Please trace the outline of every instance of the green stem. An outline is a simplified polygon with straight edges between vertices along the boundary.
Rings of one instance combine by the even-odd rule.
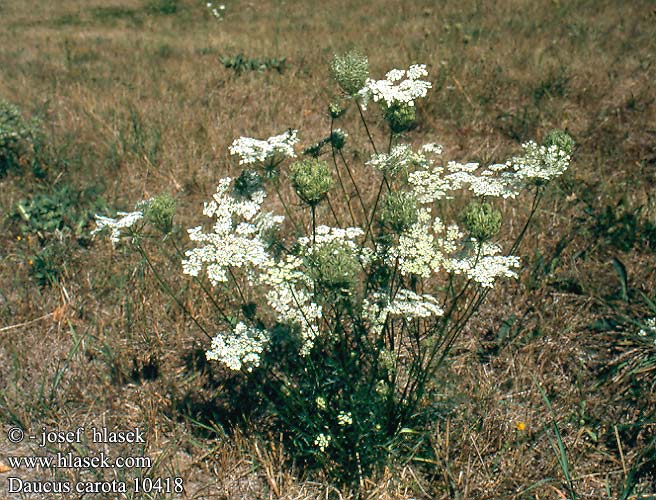
[[[350,203],[350,198],[346,190],[338,165],[336,157],[335,150],[334,146],[331,140],[331,149],[333,162],[340,186],[344,195],[344,199],[348,209],[352,222],[353,226],[357,225],[356,224],[356,220]],[[330,133],[333,134],[334,119],[331,119]]]
[[[317,244],[316,243],[316,207],[314,204],[310,205],[312,221],[312,237],[313,245]]]
[[[508,253],[511,256],[518,248],[525,235],[526,232],[536,212],[542,196],[542,191],[540,187],[537,187],[529,215],[520,233]]]
[[[296,232],[299,233],[304,232],[307,236],[307,232],[305,229],[301,231],[297,222],[293,216],[286,203],[285,202],[283,197],[280,191],[279,184],[278,180],[274,180],[274,184],[277,196],[288,218],[291,222]]]
[[[249,302],[245,299],[245,297],[237,280],[230,266],[227,266],[227,269],[234,283],[240,297],[243,305],[245,305]]]
[[[364,202],[356,181],[355,180],[350,168],[343,154],[340,149],[339,153],[343,163],[344,163],[346,169],[350,179],[353,185],[360,203],[363,213],[363,217],[367,217],[367,213]]]
[[[380,184],[376,198],[371,213],[367,218],[367,229],[365,234],[364,241],[366,241],[371,231],[371,227],[372,227],[376,212],[382,193],[384,187],[389,184],[386,178],[384,173],[383,175],[383,179]],[[372,243],[376,244],[375,241],[372,234]]]
[[[327,202],[334,219],[337,226],[338,227],[342,227],[336,212],[330,198],[327,194],[326,199]]]
[[[213,338],[192,314],[173,292],[167,282],[162,277],[152,263],[150,259],[140,244],[136,244],[135,247],[139,253],[146,262],[163,289],[177,304],[183,312],[189,316],[196,325],[209,339]]]
[[[359,102],[355,100],[360,116],[365,128],[367,135],[375,153],[378,154],[378,152],[375,144],[371,134],[370,132],[361,107]]]

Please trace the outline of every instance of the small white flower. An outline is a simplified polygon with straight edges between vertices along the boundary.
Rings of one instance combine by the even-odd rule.
[[[436,143],[427,143],[422,146],[420,150],[422,153],[426,153],[436,155],[441,155],[443,150],[442,146]]]
[[[427,294],[419,295],[407,289],[400,289],[396,294],[394,298],[387,307],[389,314],[400,316],[407,318],[427,318],[433,316],[442,316],[444,313],[437,300],[431,295]]]
[[[205,269],[207,276],[213,284],[228,281],[229,268],[242,268],[249,270],[267,265],[270,260],[266,245],[262,239],[262,235],[272,228],[282,223],[283,218],[260,210],[265,197],[264,190],[253,193],[249,199],[234,197],[230,191],[232,184],[232,178],[225,178],[220,181],[212,200],[204,206],[203,214],[215,219],[212,232],[206,233],[199,227],[188,229],[190,240],[199,244],[197,247],[186,251],[182,264],[184,273],[193,276],[198,276],[201,270]]]
[[[398,260],[399,269],[402,275],[412,274],[426,278],[439,269],[442,258],[442,254],[436,245],[436,240],[431,225],[430,214],[427,209],[420,209],[418,215],[418,221],[406,231],[399,236],[398,244],[389,250],[388,261],[392,263]]]
[[[322,433],[321,433],[314,439],[314,444],[318,447],[321,452],[324,452],[325,450],[329,445],[332,438],[330,435],[326,435]]]
[[[656,336],[656,317],[645,320],[645,327],[640,329],[638,333],[639,336],[644,337],[651,335]]]
[[[352,424],[353,422],[352,416],[351,412],[345,412],[341,411],[338,415],[337,419],[340,426],[347,426]]]

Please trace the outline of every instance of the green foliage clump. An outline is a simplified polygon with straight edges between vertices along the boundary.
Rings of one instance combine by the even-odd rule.
[[[38,193],[29,199],[24,199],[18,202],[15,209],[15,216],[22,221],[20,225],[20,232],[25,235],[36,234],[42,242],[51,239],[56,232],[65,233],[75,237],[82,242],[89,238],[89,224],[93,219],[95,212],[103,208],[105,203],[99,198],[95,189],[81,191],[68,184],[64,184],[47,192]]]
[[[239,74],[245,71],[257,71],[261,72],[269,70],[274,70],[281,74],[284,71],[285,67],[286,58],[266,58],[260,59],[254,58],[250,58],[242,54],[239,54],[235,56],[221,56],[219,59],[225,68],[232,69]]]
[[[64,271],[67,258],[67,250],[64,244],[58,241],[54,241],[47,244],[28,259],[29,273],[34,279],[39,286],[44,287],[54,285],[58,283]]]
[[[297,353],[282,350],[269,358],[263,368],[267,370],[269,362],[296,382],[288,387],[279,380],[271,379],[266,382],[271,404],[283,425],[287,439],[286,443],[298,464],[310,470],[323,469],[331,477],[346,484],[357,484],[389,459],[389,454],[403,444],[397,433],[397,409],[392,400],[392,392],[388,377],[393,378],[371,353],[354,352],[348,343],[332,341],[319,344],[310,359],[299,357]],[[321,374],[321,381],[306,376],[304,365],[312,364],[312,374]],[[280,335],[275,338],[277,347],[291,345],[287,337]],[[361,373],[369,366],[367,377],[353,376]],[[336,331],[335,338],[343,337],[344,332]]]
[[[139,11],[135,9],[119,6],[99,6],[91,9],[91,13],[93,17],[102,22],[113,21],[120,19],[130,19],[134,20],[139,14]]]
[[[476,201],[471,201],[461,213],[461,218],[464,225],[473,237],[480,241],[485,241],[497,235],[501,227],[502,220],[502,216],[501,212],[488,203],[483,203]]]
[[[149,13],[153,14],[168,15],[175,14],[178,10],[179,4],[179,0],[149,0],[146,5],[146,9]]]
[[[349,95],[355,95],[362,89],[369,75],[369,68],[368,57],[357,51],[351,51],[342,55],[335,55],[331,64],[331,72],[333,77],[340,87]]]
[[[623,200],[619,201],[616,205],[607,205],[603,208],[587,207],[586,211],[592,218],[592,232],[594,236],[609,245],[622,251],[629,251],[635,247],[644,244],[656,252],[656,223],[647,219],[644,214],[644,207],[632,208]]]
[[[0,176],[10,170],[19,168],[23,161],[33,159],[35,144],[40,134],[40,129],[38,121],[34,120],[29,121],[24,119],[19,108],[5,100],[0,98]]]
[[[331,170],[326,162],[316,159],[307,159],[293,163],[290,168],[291,172],[291,180],[294,188],[301,199],[309,205],[314,206],[323,200],[333,185],[333,180]]]

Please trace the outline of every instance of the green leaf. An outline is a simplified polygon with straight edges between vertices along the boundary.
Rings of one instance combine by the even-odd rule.
[[[625,265],[617,258],[615,256],[612,260],[612,263],[617,273],[620,278],[620,282],[622,289],[622,299],[626,302],[628,302],[628,277]]]

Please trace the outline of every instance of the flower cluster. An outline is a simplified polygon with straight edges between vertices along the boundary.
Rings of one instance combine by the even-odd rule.
[[[306,237],[305,236],[298,238],[298,244],[302,247],[306,248],[309,253],[313,252],[315,248],[334,242],[340,242],[349,246],[354,250],[358,249],[356,241],[364,235],[364,231],[359,227],[351,227],[343,228],[320,225],[315,228],[315,234],[314,238]]]
[[[461,216],[470,237],[465,237],[465,233],[455,224],[445,227],[441,219],[432,217],[430,207],[435,201],[453,198],[455,191],[468,188],[475,196],[509,198],[515,198],[523,187],[541,184],[563,173],[569,165],[569,147],[566,135],[557,137],[562,142],[541,146],[531,142],[523,145],[523,155],[515,157],[503,164],[495,164],[482,169],[478,163],[449,162],[444,166],[439,164],[431,157],[441,153],[441,147],[432,144],[423,146],[416,154],[408,145],[396,145],[388,155],[374,155],[367,164],[385,172],[393,172],[394,167],[408,171],[407,177],[410,190],[407,195],[424,207],[417,209],[415,224],[406,224],[393,244],[385,248],[387,263],[397,266],[401,274],[427,278],[443,270],[454,275],[463,275],[485,288],[490,288],[499,277],[517,277],[515,269],[519,267],[519,257],[503,255],[500,246],[487,240],[498,234],[502,221],[501,213],[488,202],[470,204]],[[386,199],[383,205],[383,221],[388,206],[392,200]],[[402,192],[393,194],[399,198]]]
[[[270,137],[265,140],[261,140],[245,137],[241,137],[235,140],[229,148],[230,153],[240,157],[239,164],[252,164],[260,162],[263,163],[274,160],[277,156],[293,158],[296,157],[294,146],[298,141],[297,130],[290,129],[282,134]]]
[[[482,169],[478,163],[461,163],[452,161],[447,163],[446,167],[436,164],[426,156],[419,153],[420,159],[416,164],[423,164],[425,168],[416,170],[409,175],[408,179],[419,201],[423,203],[427,203],[451,197],[448,193],[466,187],[477,196],[515,198],[526,185],[541,185],[561,175],[569,166],[570,154],[557,144],[539,145],[532,141],[522,144],[523,154],[515,157],[505,163],[493,164]],[[430,145],[424,145],[420,152],[441,152],[441,148]]]
[[[108,231],[110,232],[110,240],[114,246],[120,241],[121,234],[121,230],[128,229],[133,226],[144,217],[143,210],[136,210],[132,212],[125,212],[119,211],[116,218],[112,218],[104,216],[98,215],[95,216],[96,222],[96,228],[91,231],[91,235],[99,234]],[[139,203],[136,208],[141,208],[147,204],[148,201]]]
[[[562,149],[558,144],[544,145],[539,145],[532,140],[522,145],[524,151],[523,155],[514,158],[507,163],[513,168],[518,178],[525,181],[539,184],[543,184],[563,174],[569,165],[570,155],[566,150]]]
[[[342,411],[338,414],[337,421],[338,421],[338,425],[343,426],[353,425],[353,420],[351,412],[346,412]]]
[[[426,208],[418,211],[417,222],[400,234],[397,244],[388,250],[388,259],[391,264],[396,262],[402,275],[411,274],[426,278],[439,270],[443,256],[438,248],[435,233],[443,228],[440,219],[432,220],[430,213]]]
[[[207,360],[215,360],[224,364],[229,368],[236,371],[241,370],[243,366],[248,372],[260,365],[260,356],[263,351],[265,346],[269,339],[268,333],[258,328],[247,326],[244,322],[239,322],[232,332],[220,333],[213,338],[211,347],[206,353]]]
[[[412,166],[421,162],[424,157],[415,153],[409,145],[404,144],[400,144],[392,147],[389,154],[383,153],[373,155],[367,163],[369,165],[387,174],[394,175],[400,172],[406,172]]]
[[[221,180],[212,201],[205,204],[204,215],[216,219],[211,232],[204,232],[201,226],[188,229],[190,239],[200,245],[187,251],[183,263],[183,273],[197,277],[203,269],[213,284],[227,283],[237,269],[243,270],[249,286],[264,288],[266,301],[278,322],[298,327],[303,341],[301,352],[307,354],[318,332],[316,322],[321,316],[321,307],[314,302],[310,290],[311,281],[303,269],[304,259],[291,255],[276,257],[270,250],[267,235],[282,224],[284,217],[260,210],[265,197],[264,190],[255,191],[250,197],[237,196],[231,189],[233,182],[230,177]]]
[[[413,172],[408,176],[408,180],[418,201],[422,203],[430,203],[442,199],[447,199],[451,197],[447,194],[458,189],[462,186],[462,182],[452,175],[445,175],[445,169],[441,166],[428,163],[424,169],[417,170]],[[454,172],[466,172],[477,167],[477,164],[461,164],[454,162],[448,162],[447,171]]]
[[[117,212],[117,217],[113,218],[95,214],[96,226],[91,232],[91,236],[108,232],[110,233],[110,240],[114,246],[119,242],[122,235],[122,231],[128,229],[132,228],[140,221],[149,222],[162,233],[167,234],[171,231],[176,208],[175,200],[168,194],[164,193],[159,195],[137,203],[133,212]]]
[[[329,445],[332,439],[331,435],[326,435],[322,433],[315,438],[314,442],[315,446],[317,446],[321,452],[324,452]]]
[[[369,95],[373,98],[374,102],[383,101],[388,108],[401,105],[414,106],[414,101],[418,98],[425,97],[432,86],[430,82],[419,79],[428,75],[425,64],[410,66],[408,70],[393,69],[387,73],[385,79],[381,80],[368,79],[361,93],[364,95]]]
[[[373,294],[363,302],[363,318],[368,324],[372,332],[377,335],[380,334],[389,317],[399,317],[405,320],[417,318],[426,318],[443,316],[444,312],[436,298],[431,295],[427,294],[420,295],[408,289],[399,289],[391,300],[387,294],[377,292]]]
[[[460,256],[449,260],[446,264],[448,270],[456,274],[465,274],[467,278],[472,280],[487,288],[491,288],[494,284],[495,280],[500,277],[516,278],[518,274],[512,269],[520,267],[520,259],[516,256],[509,256],[499,255],[502,249],[496,244],[488,242],[480,242],[472,238],[471,244],[462,251]]]
[[[433,316],[442,316],[444,312],[436,299],[432,295],[426,294],[420,295],[406,289],[399,289],[395,295],[393,300],[387,305],[386,309],[389,314],[403,317],[404,318],[427,318]]]
[[[232,268],[255,268],[266,265],[270,258],[266,249],[266,244],[262,236],[275,225],[282,222],[282,218],[268,213],[260,214],[260,208],[266,194],[261,190],[254,193],[250,198],[234,196],[230,191],[232,184],[232,178],[226,178],[221,180],[211,202],[206,203],[203,212],[205,216],[216,218],[212,233],[205,233],[200,225],[188,230],[190,239],[201,245],[187,251],[183,263],[183,273],[197,277],[204,266],[208,277],[213,284],[228,281],[228,274]]]

